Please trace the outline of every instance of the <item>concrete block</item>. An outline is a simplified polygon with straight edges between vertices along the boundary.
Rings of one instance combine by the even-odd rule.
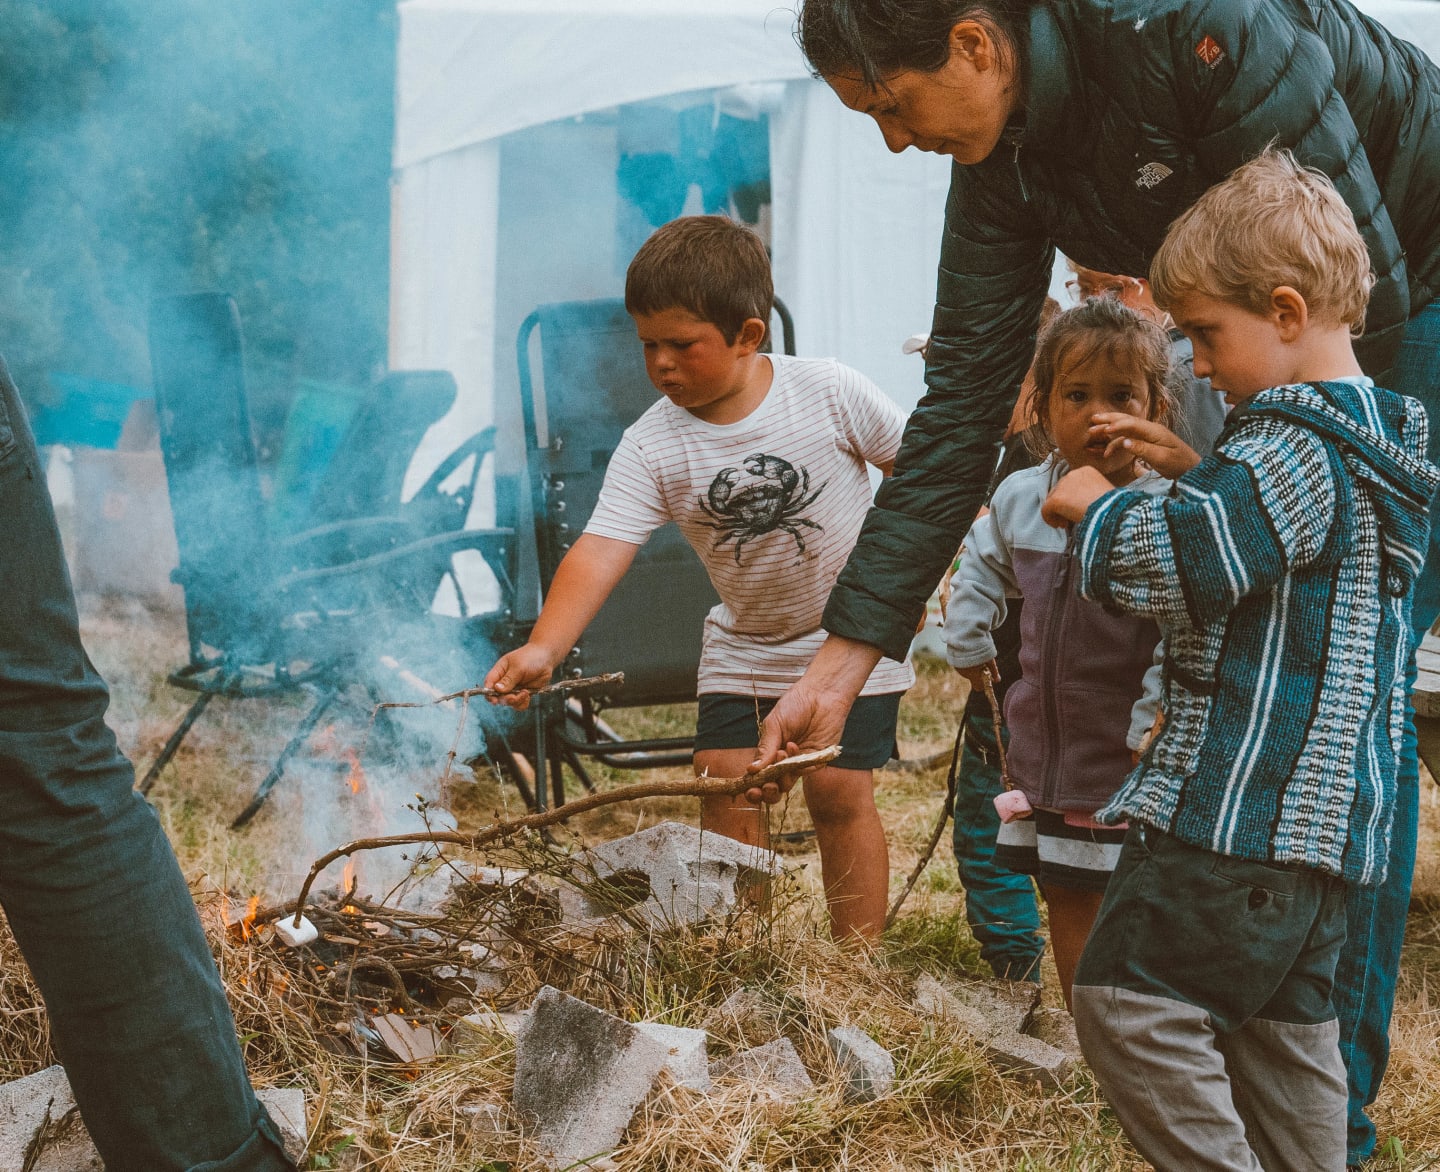
[[[914,1005],[923,1015],[950,1022],[983,1046],[988,1060],[1001,1071],[1036,1080],[1051,1088],[1061,1086],[1068,1078],[1074,1062],[1054,1046],[1020,1031],[1028,1027],[1040,996],[1040,988],[1028,982],[967,982],[947,985],[926,974],[917,981]]]
[[[925,973],[916,983],[915,1005],[924,1015],[952,1019],[979,1037],[1021,1032],[1028,1023],[1041,995],[1040,987],[1032,982],[976,981],[944,983]]]
[[[708,1035],[706,1031],[651,1022],[640,1022],[635,1028],[667,1047],[668,1055],[664,1070],[676,1085],[683,1086],[707,1094],[711,1088],[707,1050]]]
[[[847,1079],[846,1100],[852,1102],[869,1102],[888,1094],[894,1085],[894,1063],[892,1055],[864,1032],[853,1026],[843,1026],[827,1031],[829,1048]]]
[[[54,1065],[25,1078],[0,1086],[0,1172],[103,1172],[103,1165],[83,1126],[63,1067]]]
[[[261,1088],[256,1091],[257,1098],[265,1107],[279,1130],[286,1151],[297,1163],[301,1160],[307,1147],[308,1129],[304,1090],[300,1088],[272,1088]]]
[[[1036,1080],[1048,1089],[1058,1089],[1068,1080],[1073,1068],[1073,1060],[1060,1050],[1037,1038],[1024,1034],[1013,1033],[993,1037],[985,1043],[987,1057],[996,1068],[1019,1077]]]
[[[794,1102],[814,1092],[814,1085],[791,1041],[783,1037],[762,1046],[743,1051],[731,1056],[718,1059],[711,1063],[710,1072],[713,1078],[733,1079],[753,1083],[770,1097],[780,1102]]]
[[[1081,1061],[1082,1055],[1074,1022],[1069,1012],[1059,1008],[1040,1008],[1035,1011],[1025,1032],[1058,1049],[1075,1061]]]
[[[528,1133],[533,1137],[552,1168],[602,1156],[618,1145],[637,1107],[645,1099],[669,1057],[668,1047],[625,1022],[548,986],[541,989],[530,1010],[529,1021],[517,1045],[513,1105]]]
[[[54,1065],[31,1076],[0,1086],[0,1172],[105,1172],[103,1163],[81,1119],[63,1067]],[[289,1155],[298,1162],[304,1155],[307,1138],[307,1125],[303,1090],[298,1088],[266,1088],[256,1092],[274,1120]]]
[[[776,854],[680,823],[665,822],[630,836],[599,845],[578,857],[575,878],[582,887],[591,917],[632,910],[656,928],[695,923],[730,912],[738,902],[737,890],[764,882],[781,872]]]

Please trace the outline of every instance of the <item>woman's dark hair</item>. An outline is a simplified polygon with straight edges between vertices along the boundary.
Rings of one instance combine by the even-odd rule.
[[[803,0],[796,31],[796,39],[817,77],[857,77],[872,87],[902,71],[934,72],[945,65],[950,55],[949,31],[961,21],[972,20],[989,25],[997,35],[1000,51],[1023,64],[1028,42],[1028,14],[1034,0]]]
[[[1171,343],[1168,333],[1157,323],[1127,307],[1112,296],[1095,297],[1055,316],[1039,337],[1033,366],[1036,426],[1025,433],[1026,446],[1040,459],[1055,449],[1049,430],[1050,401],[1061,372],[1102,352],[1128,363],[1145,381],[1149,394],[1148,419],[1167,425],[1175,411],[1175,396],[1171,378]]]

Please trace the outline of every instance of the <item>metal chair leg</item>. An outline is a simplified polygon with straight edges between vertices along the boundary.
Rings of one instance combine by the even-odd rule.
[[[181,722],[166,742],[159,755],[150,766],[137,786],[141,795],[147,795],[160,773],[171,760],[190,730],[197,721],[216,693],[211,691],[202,691],[188,710]]]
[[[301,747],[340,694],[340,688],[330,688],[321,692],[318,698],[278,757],[273,767],[257,789],[250,802],[231,823],[232,830],[241,828],[249,822],[259,810],[282,775],[290,757]]]
[[[544,700],[537,698],[531,705],[534,730],[535,757],[534,764],[534,793],[536,801],[535,808],[538,813],[545,810],[548,797],[548,739],[546,715],[544,711]]]

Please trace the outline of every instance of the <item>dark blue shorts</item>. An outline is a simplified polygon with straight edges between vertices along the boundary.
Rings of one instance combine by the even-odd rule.
[[[850,710],[842,735],[842,755],[831,764],[837,768],[865,770],[880,768],[899,753],[895,737],[899,703],[904,692],[858,697]],[[758,743],[757,717],[763,719],[775,706],[777,699],[757,698],[730,694],[700,695],[695,750],[755,748]]]

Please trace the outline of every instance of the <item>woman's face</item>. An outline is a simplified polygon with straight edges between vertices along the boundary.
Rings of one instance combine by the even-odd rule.
[[[909,147],[952,157],[962,164],[978,163],[992,153],[1019,98],[1015,71],[1009,54],[1002,54],[990,29],[981,23],[965,20],[951,30],[949,60],[936,72],[900,71],[874,87],[853,76],[834,76],[824,79],[847,107],[875,118],[889,149],[897,154]]]

